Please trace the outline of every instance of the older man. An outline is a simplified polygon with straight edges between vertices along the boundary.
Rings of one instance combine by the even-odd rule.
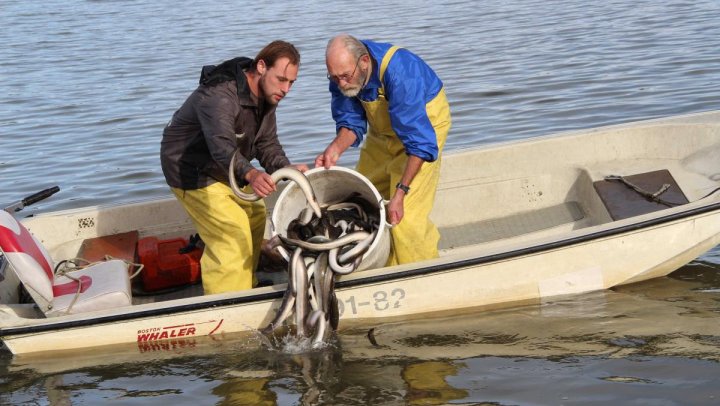
[[[336,137],[315,160],[315,166],[331,167],[336,164],[343,152],[351,146],[358,146],[367,132],[357,167],[378,189],[385,199],[389,199],[388,220],[392,225],[392,247],[388,265],[402,264],[437,257],[438,253],[439,232],[429,218],[439,177],[441,152],[451,125],[450,110],[441,80],[422,59],[408,50],[389,44],[357,39],[346,33],[330,39],[326,51],[326,62],[330,84],[332,114],[336,124]]]
[[[244,185],[249,185],[262,198],[276,189],[269,174],[290,164],[278,139],[275,112],[277,104],[284,98],[297,78],[301,56],[292,44],[282,41],[274,41],[263,48],[254,59],[241,57],[226,61],[217,66],[203,67],[199,86],[176,112],[164,130],[161,146],[161,164],[166,180],[176,197],[188,212],[205,244],[205,249],[201,261],[203,287],[206,294],[249,289],[255,284],[254,270],[258,262],[266,218],[264,201],[248,202],[238,199],[228,185],[228,175],[233,154],[239,152],[233,170],[236,178]],[[267,172],[259,171],[249,162],[255,158]],[[307,170],[307,165],[294,165],[301,171]]]

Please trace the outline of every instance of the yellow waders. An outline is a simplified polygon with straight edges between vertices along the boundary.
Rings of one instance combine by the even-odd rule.
[[[438,147],[440,152],[436,161],[424,163],[410,185],[410,191],[404,199],[404,216],[400,223],[391,229],[392,246],[387,266],[402,264],[438,257],[439,232],[429,217],[434,201],[440,170],[441,152],[451,125],[450,109],[444,90],[441,90],[435,98],[426,104],[426,111],[436,133]],[[362,102],[368,120],[369,128],[356,169],[370,180],[385,199],[390,199],[395,191],[395,185],[401,180],[407,160],[404,146],[392,128],[388,108],[388,102],[381,87],[377,101]],[[379,74],[381,84],[389,61],[398,48],[394,46],[386,54],[381,63]]]
[[[186,190],[170,188],[189,214],[200,236],[206,245],[201,260],[202,281],[205,294],[210,294],[250,289],[256,284],[254,271],[259,260],[260,250],[266,222],[266,209],[263,200],[255,202],[247,202],[237,198],[228,186],[219,181],[207,187],[195,190]]]

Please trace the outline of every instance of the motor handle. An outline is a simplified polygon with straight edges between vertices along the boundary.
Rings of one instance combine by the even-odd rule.
[[[57,186],[55,186],[46,189],[31,195],[23,199],[22,201],[25,206],[28,206],[35,203],[45,199],[51,196],[59,191],[61,189]]]
[[[8,206],[2,209],[10,213],[17,212],[30,205],[38,202],[47,198],[56,193],[60,190],[58,186],[53,186],[53,187],[45,189],[24,198],[23,199]]]

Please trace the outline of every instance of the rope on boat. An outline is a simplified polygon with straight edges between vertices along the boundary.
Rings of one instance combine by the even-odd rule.
[[[667,191],[672,186],[669,184],[664,184],[655,192],[650,192],[636,185],[629,181],[624,177],[619,175],[607,175],[604,179],[608,181],[619,181],[646,198],[669,207],[673,207],[682,205],[687,203],[680,203],[672,202],[659,198],[659,196]],[[696,200],[697,201],[707,198],[720,190],[720,186],[707,194]]]
[[[718,187],[699,199],[697,200],[701,200],[706,198],[719,191],[720,191],[720,187]]]
[[[648,191],[634,184],[626,179],[625,177],[617,175],[609,175],[604,178],[605,180],[610,181],[618,181],[622,183],[642,196],[648,199],[657,203],[665,205],[669,207],[679,206],[685,203],[680,203],[670,202],[659,197],[661,195],[667,191],[672,185],[666,183],[661,186],[657,191],[653,192]]]
[[[144,265],[140,263],[134,263],[120,258],[116,258],[106,254],[103,261],[98,261],[92,262],[82,258],[78,257],[60,261],[55,267],[53,274],[56,276],[64,276],[78,283],[78,287],[70,304],[65,312],[66,314],[70,314],[71,309],[76,303],[82,291],[83,284],[82,280],[71,275],[71,273],[91,266],[100,263],[111,260],[122,260],[128,267],[133,266],[138,268],[129,278],[131,279],[139,275],[144,267]],[[52,309],[52,304],[50,304],[48,309]]]
[[[71,272],[86,268],[93,265],[112,260],[119,260],[125,263],[129,267],[135,267],[138,269],[128,278],[132,279],[139,275],[145,265],[141,263],[135,263],[121,258],[117,258],[110,255],[105,255],[102,261],[91,262],[83,258],[77,257],[61,261],[55,266],[54,275],[65,276],[70,272]],[[77,264],[83,261],[83,265]]]

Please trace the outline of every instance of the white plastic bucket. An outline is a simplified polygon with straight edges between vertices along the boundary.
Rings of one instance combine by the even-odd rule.
[[[356,193],[376,208],[379,220],[378,231],[369,248],[363,256],[357,271],[362,270],[383,267],[389,255],[390,247],[390,236],[389,229],[386,219],[386,210],[381,195],[368,179],[356,171],[342,167],[333,167],[326,169],[321,167],[312,169],[304,173],[312,186],[319,204],[323,206],[342,202],[352,194]],[[274,206],[271,218],[272,236],[278,235],[287,236],[287,228],[291,221],[298,218],[302,210],[307,207],[307,200],[301,189],[294,182],[290,182],[281,192]],[[280,250],[285,259],[289,260],[286,250]]]

